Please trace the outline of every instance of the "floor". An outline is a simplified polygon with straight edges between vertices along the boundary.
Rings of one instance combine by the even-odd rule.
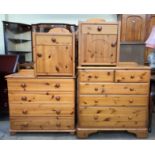
[[[9,132],[9,120],[8,118],[4,118],[0,120],[0,140],[73,140],[77,139],[75,135],[71,135],[70,133],[18,133],[15,135],[11,136]],[[99,140],[137,140],[136,136],[132,134],[125,132],[118,132],[114,131],[116,132],[102,132],[96,133],[88,137],[87,139],[92,140],[90,139]],[[153,113],[152,127],[152,131],[149,135],[147,139],[154,140],[155,140],[155,113]]]

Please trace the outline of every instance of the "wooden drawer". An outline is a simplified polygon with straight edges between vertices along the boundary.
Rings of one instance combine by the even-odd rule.
[[[150,80],[150,71],[148,70],[116,70],[115,75],[115,82],[149,82]]]
[[[126,107],[108,107],[100,108],[102,107],[96,108],[90,108],[86,107],[84,108],[80,108],[79,123],[80,127],[106,127],[104,128],[113,127],[117,128],[134,127],[146,127],[147,125],[147,108],[145,107],[130,107],[132,108]]]
[[[118,95],[120,94],[124,95],[126,94],[137,95],[141,95],[148,94],[149,92],[149,84],[145,83],[80,83],[79,86],[80,94],[115,94],[113,95],[118,94]]]
[[[12,91],[10,91],[8,95],[9,95],[9,100],[10,104],[24,104],[24,103],[28,104],[45,103],[60,105],[65,104],[70,105],[74,104],[74,93],[68,92],[38,92],[21,93],[20,91],[19,93]]]
[[[71,46],[72,42],[72,36],[71,35],[65,36],[56,36],[52,35],[54,36],[48,35],[44,35],[46,34],[42,35],[36,35],[36,45],[63,45],[70,44]]]
[[[86,24],[84,25],[82,25],[82,33],[87,34],[117,34],[118,32],[118,25],[114,24],[107,24],[103,25],[99,24],[95,25],[94,23],[94,25],[88,24],[89,25]]]
[[[84,82],[113,82],[114,76],[114,71],[112,70],[83,70],[79,72],[79,81]]]
[[[10,122],[11,130],[23,130],[27,131],[32,130],[38,130],[42,131],[43,130],[69,130],[74,129],[74,118],[72,117],[11,117],[10,120],[11,120]]]
[[[79,105],[82,106],[147,106],[148,104],[148,96],[146,95],[92,95],[94,96],[90,95],[80,95],[79,98]]]
[[[48,103],[50,104],[46,103],[48,104],[41,103],[37,103],[39,104],[10,104],[10,116],[74,116],[74,105],[67,106],[65,105],[55,105]]]
[[[74,79],[8,79],[8,87],[9,91],[45,91],[45,93],[48,93],[50,91],[74,91]]]

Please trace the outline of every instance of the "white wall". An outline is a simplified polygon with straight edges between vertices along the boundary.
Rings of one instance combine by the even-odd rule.
[[[4,21],[16,22],[28,24],[41,23],[63,23],[78,24],[78,21],[84,21],[90,18],[102,18],[106,20],[107,21],[117,21],[117,17],[116,14],[111,14],[113,15],[107,14],[73,14],[11,14],[3,15],[5,14],[0,14],[0,55],[4,53],[4,47],[3,30],[2,23],[1,21],[6,20]]]

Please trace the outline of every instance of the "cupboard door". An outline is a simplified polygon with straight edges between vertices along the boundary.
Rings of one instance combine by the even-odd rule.
[[[82,63],[86,65],[92,64],[93,65],[111,64],[115,64],[116,62],[117,43],[117,35],[106,35],[88,34],[83,34],[82,37],[83,47],[82,54],[83,52]]]
[[[145,39],[145,15],[122,15],[122,28],[121,37],[121,41],[144,41]]]
[[[37,74],[40,75],[72,75],[73,73],[73,59],[72,50],[72,46],[68,45],[62,45],[60,46],[37,46],[37,59],[36,64],[37,62]]]

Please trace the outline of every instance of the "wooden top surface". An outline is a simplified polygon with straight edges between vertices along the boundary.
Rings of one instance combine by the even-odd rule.
[[[5,78],[32,78],[43,79],[44,78],[49,79],[47,78],[52,79],[61,79],[61,78],[65,79],[65,78],[69,79],[73,79],[76,77],[65,77],[59,76],[61,77],[57,76],[51,76],[53,77],[49,76],[44,76],[40,77],[42,76],[36,77],[35,78],[34,70],[32,69],[23,69],[19,71],[19,72],[5,76]]]

